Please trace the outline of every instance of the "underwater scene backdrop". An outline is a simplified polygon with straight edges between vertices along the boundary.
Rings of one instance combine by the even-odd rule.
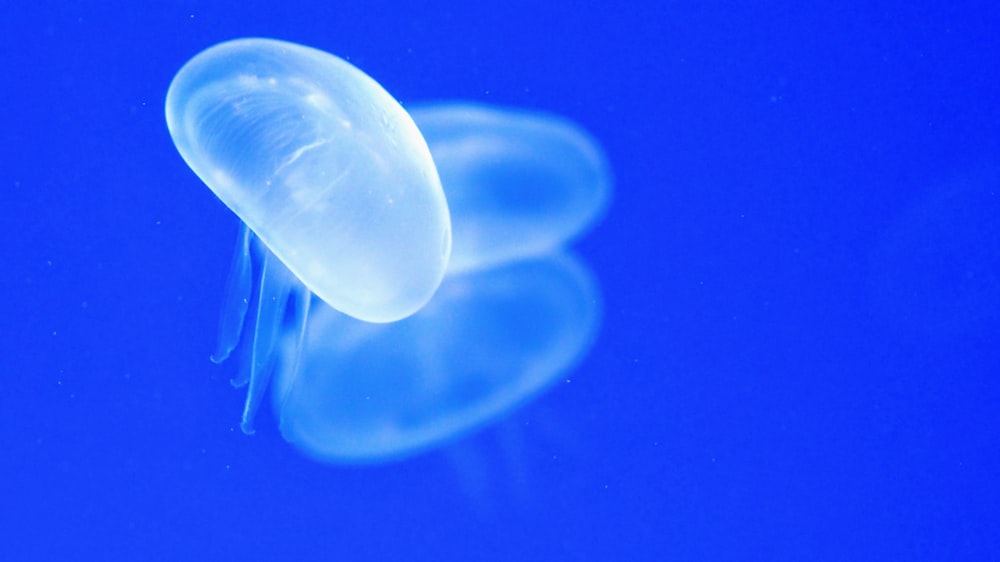
[[[532,2],[456,2],[40,2],[11,4],[0,19],[0,59],[7,76],[0,94],[0,212],[9,235],[1,250],[5,371],[0,399],[0,554],[3,560],[890,560],[993,559],[1000,545],[1000,422],[1000,33],[1000,9],[992,3]],[[185,64],[214,45],[241,38],[268,38],[313,48],[326,67],[286,74],[288,43],[272,58],[224,59],[214,76],[235,76],[168,104],[167,92]],[[316,183],[351,187],[345,196],[310,192]],[[398,308],[375,297],[417,292]],[[233,196],[247,185],[265,195]]]

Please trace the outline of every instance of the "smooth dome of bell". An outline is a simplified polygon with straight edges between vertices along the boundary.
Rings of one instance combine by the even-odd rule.
[[[167,124],[178,151],[200,178],[309,289],[335,309],[367,322],[390,322],[406,317],[420,309],[433,295],[445,273],[451,249],[451,228],[448,208],[432,157],[422,136],[407,113],[378,83],[342,59],[315,49],[276,40],[244,39],[218,44],[187,62],[170,85],[166,103]]]

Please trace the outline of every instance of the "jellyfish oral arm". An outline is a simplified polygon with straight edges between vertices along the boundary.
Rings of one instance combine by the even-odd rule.
[[[273,373],[279,367],[288,372],[294,372],[298,364],[277,366],[280,347],[287,344],[294,349],[301,349],[312,293],[250,231],[246,226],[242,224],[227,282],[225,305],[221,314],[219,339],[216,351],[211,358],[216,364],[225,361],[239,345],[245,328],[245,321],[252,295],[253,258],[257,258],[261,269],[252,317],[254,321],[248,360],[243,361],[238,374],[231,381],[235,388],[247,386],[247,394],[240,425],[245,434],[254,434],[253,420],[264,398]],[[286,318],[290,298],[295,300],[291,321]],[[290,357],[297,358],[299,354],[293,353]]]
[[[239,342],[251,296],[252,286],[252,271],[250,253],[250,231],[246,225],[241,223],[240,231],[226,285],[223,310],[221,314],[217,346],[215,351],[210,358],[214,363],[220,364],[228,358]]]

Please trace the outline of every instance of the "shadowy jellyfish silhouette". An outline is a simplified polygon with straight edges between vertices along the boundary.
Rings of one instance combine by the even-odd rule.
[[[427,106],[413,111],[418,126],[378,84],[349,64],[327,53],[280,41],[247,38],[220,44],[199,54],[182,68],[167,91],[167,123],[178,150],[192,169],[244,221],[230,274],[215,361],[224,361],[239,343],[248,306],[256,318],[249,356],[233,384],[249,386],[241,427],[248,434],[272,372],[277,374],[273,398],[284,437],[312,457],[329,462],[376,462],[419,452],[482,425],[534,395],[583,356],[596,334],[600,310],[597,286],[587,269],[562,249],[600,216],[606,206],[611,180],[598,145],[574,125],[554,117],[466,104]],[[257,298],[250,297],[255,267],[259,274]],[[450,268],[452,219],[457,235]],[[441,182],[455,211],[450,218]]]

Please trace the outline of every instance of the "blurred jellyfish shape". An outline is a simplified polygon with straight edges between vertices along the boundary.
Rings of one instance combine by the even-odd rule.
[[[259,246],[263,258],[250,365],[233,383],[250,385],[241,427],[252,434],[252,417],[267,385],[277,342],[286,333],[303,334],[312,292],[328,305],[352,317],[369,322],[393,322],[422,308],[440,285],[450,255],[451,233],[449,213],[436,169],[424,139],[408,114],[380,85],[352,65],[328,53],[290,43],[266,39],[241,39],[214,45],[186,63],[171,82],[166,99],[166,121],[176,147],[189,166],[245,224],[233,263],[215,362],[227,358],[240,339],[252,284],[250,248]],[[289,295],[295,295],[297,319],[291,329],[283,323]]]
[[[606,161],[596,142],[577,125],[563,118],[543,113],[499,108],[478,104],[456,102],[406,106],[430,146],[447,198],[453,221],[454,244],[448,270],[450,274],[497,265],[513,260],[550,253],[585,231],[607,207],[610,181]]]
[[[605,209],[610,193],[610,175],[598,145],[576,126],[549,115],[454,103],[420,107],[411,111],[433,154],[452,213],[455,236],[453,258],[462,264],[449,270],[438,292],[423,310],[400,322],[379,325],[359,322],[325,306],[311,307],[306,338],[299,348],[292,338],[285,342],[273,399],[284,437],[307,454],[324,462],[365,463],[398,459],[453,440],[496,419],[539,394],[582,359],[594,340],[600,321],[600,293],[594,277],[580,261],[566,252],[566,244],[589,228]]]
[[[273,397],[284,437],[308,455],[327,462],[370,463],[404,457],[453,440],[504,415],[546,389],[585,355],[596,335],[600,314],[599,290],[591,272],[575,258],[564,253],[510,262],[498,267],[449,276],[429,304],[413,316],[392,324],[362,323],[323,305],[311,308],[306,339],[301,351],[287,345],[282,364],[298,365],[296,372],[280,368]]]

